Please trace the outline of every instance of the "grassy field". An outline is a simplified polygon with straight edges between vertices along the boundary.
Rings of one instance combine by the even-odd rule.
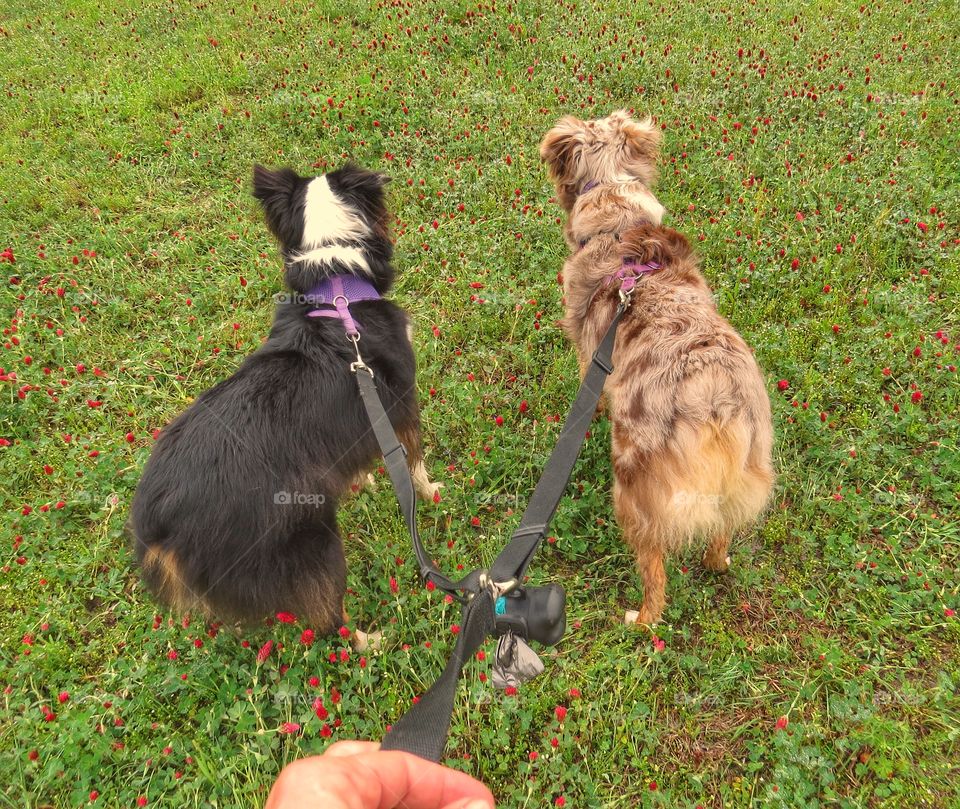
[[[458,611],[421,587],[388,481],[345,502],[341,514],[351,567],[347,608],[359,627],[385,630],[385,649],[361,658],[340,638],[303,642],[303,626],[279,624],[241,632],[159,612],[133,572],[122,525],[154,434],[203,390],[228,375],[267,333],[282,265],[248,190],[253,162],[322,171],[349,156],[390,174],[400,279],[394,296],[414,315],[428,467],[446,485],[441,503],[420,506],[422,534],[445,571],[489,562],[515,526],[576,388],[576,361],[560,332],[561,217],[536,146],[559,115],[599,116],[623,106],[654,115],[665,131],[659,199],[699,250],[719,306],[756,349],[774,405],[778,488],[765,522],[736,542],[729,576],[706,575],[694,550],[669,566],[669,606],[656,638],[618,623],[642,594],[610,510],[609,424],[599,419],[532,575],[567,587],[569,629],[540,678],[507,697],[486,683],[490,659],[468,665],[453,722],[448,762],[488,781],[502,806],[960,807],[960,451],[960,310],[960,32],[956,2],[718,2],[382,2],[377,7],[257,0],[99,2],[19,0],[0,9],[0,315],[0,483],[4,513],[0,534],[0,806],[221,807],[257,805],[282,764],[341,738],[376,738],[442,670]]]

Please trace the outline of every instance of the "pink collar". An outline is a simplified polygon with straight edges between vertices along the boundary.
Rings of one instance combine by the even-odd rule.
[[[660,263],[653,261],[638,265],[635,258],[624,258],[620,270],[606,277],[603,285],[607,286],[619,280],[621,292],[628,293],[633,291],[638,277],[652,273],[662,268]]]

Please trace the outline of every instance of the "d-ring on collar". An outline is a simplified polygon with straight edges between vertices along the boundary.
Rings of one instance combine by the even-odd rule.
[[[305,296],[309,303],[320,305],[332,305],[335,310],[323,309],[313,309],[307,313],[307,317],[330,317],[340,319],[348,336],[352,339],[359,336],[359,327],[353,319],[349,309],[351,303],[368,300],[379,300],[381,296],[369,281],[353,275],[336,275],[323,280]]]

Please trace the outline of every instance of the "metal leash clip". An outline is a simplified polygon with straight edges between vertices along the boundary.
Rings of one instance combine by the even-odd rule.
[[[358,344],[360,338],[360,334],[352,335],[346,335],[348,340],[352,341],[356,353],[357,361],[350,364],[350,371],[356,374],[358,370],[366,371],[372,379],[374,376],[373,370],[365,364],[360,353]]]
[[[490,590],[495,602],[501,597],[514,590],[518,585],[518,581],[514,578],[504,582],[494,582],[490,577],[488,570],[481,570],[477,579],[477,592],[470,592],[467,596],[467,601],[472,600],[476,593],[486,589]]]

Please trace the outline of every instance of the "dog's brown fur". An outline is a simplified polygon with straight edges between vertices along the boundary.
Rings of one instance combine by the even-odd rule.
[[[581,122],[569,116],[548,133],[540,147],[569,216],[564,235],[573,250],[563,268],[566,316],[562,326],[577,350],[584,371],[618,308],[619,284],[606,282],[628,260],[659,263],[662,269],[638,279],[630,305],[619,326],[613,358],[614,369],[605,386],[612,431],[615,513],[629,545],[634,550],[645,588],[638,622],[652,626],[660,619],[666,602],[664,558],[696,538],[706,538],[705,567],[717,571],[727,570],[730,536],[756,519],[765,508],[773,483],[771,414],[763,377],[748,345],[717,311],[690,244],[678,231],[659,226],[664,210],[648,188],[654,179],[659,133],[648,120],[637,124],[622,110],[596,122]],[[583,194],[583,189],[592,179],[601,183]]]

